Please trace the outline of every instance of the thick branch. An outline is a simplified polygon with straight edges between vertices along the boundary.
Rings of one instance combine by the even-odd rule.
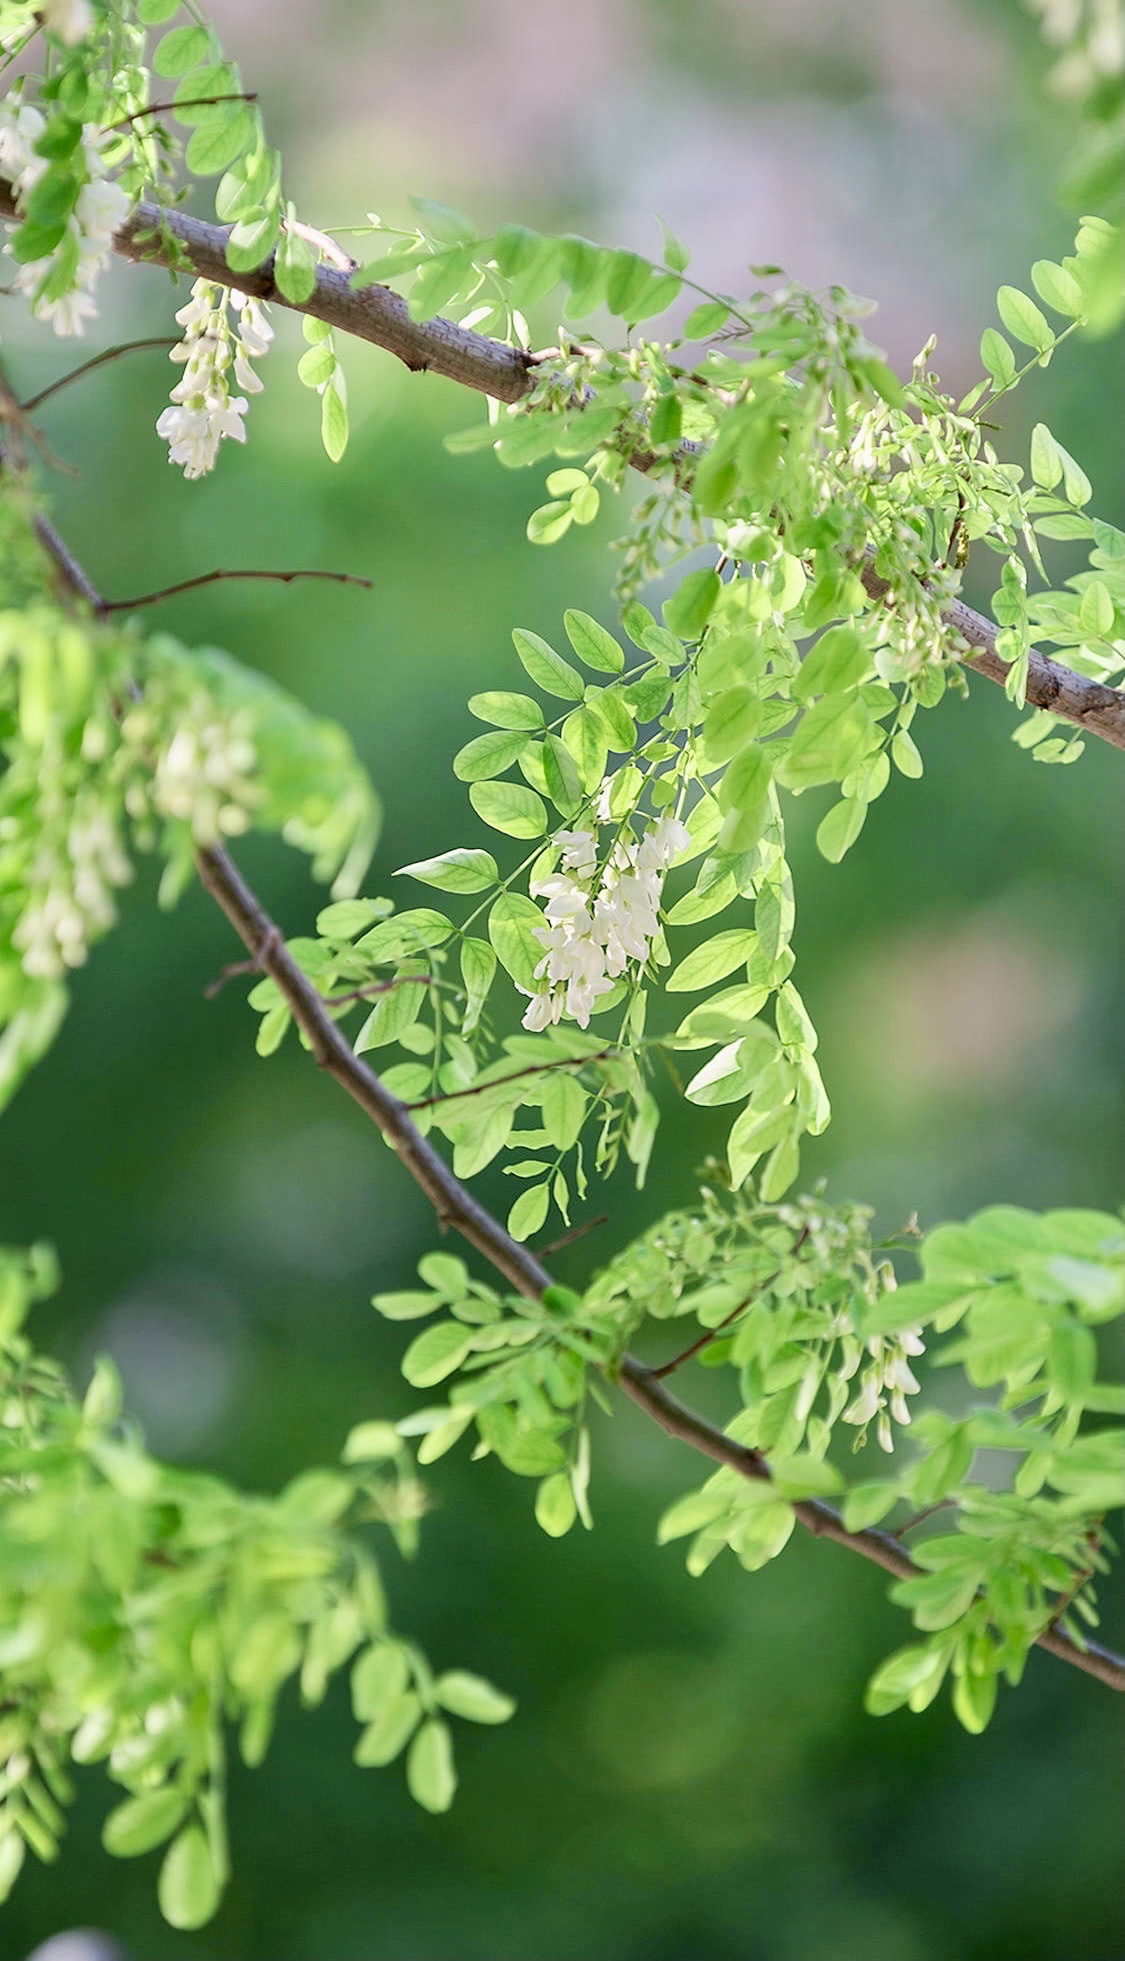
[[[312,317],[394,354],[413,372],[430,371],[509,404],[521,400],[534,386],[536,357],[438,317],[420,323],[411,319],[405,299],[377,283],[355,291],[346,272],[318,265],[313,295],[301,304],[287,300],[274,284],[272,257],[254,272],[233,274],[226,262],[227,228],[142,200],[116,236],[114,249],[128,260],[170,267],[176,259],[168,240],[196,274]],[[1125,750],[1125,693],[1083,676],[1031,650],[1026,701]],[[995,652],[996,626],[960,601],[952,601],[942,617],[975,651],[963,657],[965,665],[1003,687],[1009,667]],[[18,217],[11,186],[0,179],[0,218]],[[877,598],[886,589],[870,567],[864,574],[865,585]],[[642,469],[652,460],[640,452],[631,460]]]
[[[1076,672],[1032,648],[1029,659],[1026,696],[1028,706],[1044,710],[1125,751],[1125,693]],[[996,651],[997,628],[992,621],[956,598],[943,607],[942,618],[974,651],[961,656],[963,664],[1003,687],[1010,667]],[[861,570],[862,583],[874,599],[882,599],[889,587],[868,562]]]

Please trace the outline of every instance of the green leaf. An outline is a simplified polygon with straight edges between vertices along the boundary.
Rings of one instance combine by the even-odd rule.
[[[206,1836],[198,1823],[184,1828],[173,1842],[164,1858],[158,1881],[158,1899],[161,1911],[170,1925],[180,1930],[192,1930],[201,1926],[213,1915],[219,1902],[220,1888]]]
[[[114,1856],[126,1858],[142,1855],[167,1839],[182,1821],[189,1801],[184,1793],[168,1785],[127,1799],[114,1808],[105,1819],[102,1830],[102,1843],[106,1851]]]
[[[499,872],[495,859],[484,849],[454,848],[436,857],[414,862],[398,869],[396,876],[410,876],[422,883],[454,893],[470,893],[488,889],[499,881]]]
[[[867,747],[872,726],[871,713],[861,699],[836,695],[823,698],[804,714],[777,769],[778,778],[791,789],[802,789],[833,781],[842,781],[858,764]]]
[[[515,1700],[481,1677],[466,1671],[456,1670],[443,1673],[435,1682],[434,1693],[440,1705],[450,1713],[463,1719],[481,1724],[494,1725],[509,1720],[517,1708]]]
[[[427,907],[417,907],[383,920],[363,936],[357,944],[357,949],[376,962],[394,962],[424,953],[443,944],[454,933],[452,923],[445,915]]]
[[[325,387],[321,400],[321,434],[323,449],[331,462],[339,462],[346,450],[349,432],[349,427],[342,371],[337,364],[334,376]]]
[[[871,659],[863,640],[855,628],[839,625],[824,631],[804,660],[792,683],[792,694],[796,700],[807,701],[814,696],[840,693],[864,681],[872,671]]]
[[[378,1722],[387,1706],[397,1703],[406,1695],[409,1681],[409,1665],[404,1649],[395,1642],[381,1642],[364,1650],[352,1668],[350,1682],[353,1710],[356,1720],[365,1724]]]
[[[870,1715],[879,1716],[889,1713],[909,1702],[914,1695],[931,1684],[936,1676],[938,1686],[947,1666],[947,1657],[941,1648],[936,1649],[926,1644],[911,1644],[896,1651],[887,1658],[872,1675],[864,1694],[864,1707]]]
[[[426,979],[400,976],[387,992],[377,998],[353,1045],[356,1053],[365,1053],[374,1048],[400,1041],[405,1034],[418,1020],[426,1000]]]
[[[891,757],[897,769],[907,778],[916,779],[922,776],[924,768],[923,759],[912,737],[906,729],[898,729],[894,735],[891,745]]]
[[[553,1537],[564,1537],[575,1522],[577,1509],[570,1477],[566,1471],[552,1473],[539,1484],[535,1506],[536,1521],[544,1532]]]
[[[403,1377],[415,1387],[430,1387],[445,1379],[457,1370],[469,1352],[474,1330],[457,1321],[446,1319],[423,1331],[410,1345],[401,1364]]]
[[[1051,490],[1059,483],[1063,474],[1063,463],[1059,448],[1049,430],[1043,423],[1037,423],[1032,430],[1030,445],[1030,463],[1033,480],[1044,489]]]
[[[747,962],[756,945],[755,935],[751,930],[740,929],[720,933],[693,950],[672,971],[665,983],[666,991],[692,991],[710,986]]]
[[[471,784],[469,793],[470,801],[482,820],[498,831],[517,838],[531,838],[543,835],[548,826],[547,810],[540,797],[529,788],[499,780]]]
[[[194,131],[187,145],[184,161],[188,171],[197,176],[218,175],[237,159],[248,146],[255,132],[255,121],[246,104],[238,104],[211,116]]]
[[[525,1241],[541,1228],[546,1218],[550,1199],[549,1185],[545,1183],[524,1190],[514,1202],[508,1214],[507,1227],[511,1237],[521,1242]]]
[[[312,248],[304,238],[291,231],[285,231],[280,239],[274,261],[274,278],[281,294],[294,305],[302,305],[310,299],[316,287],[316,260]]]
[[[1053,347],[1056,337],[1045,317],[1029,296],[1012,286],[1002,286],[997,293],[997,306],[1003,324],[1016,339],[1042,353]]]
[[[566,609],[563,618],[564,628],[574,652],[585,665],[595,670],[615,674],[623,672],[625,661],[624,652],[612,634],[586,613],[575,609]]]
[[[701,569],[688,574],[663,607],[663,617],[668,630],[683,641],[694,641],[700,637],[722,591],[722,583],[718,573],[712,569]]]
[[[1115,611],[1113,602],[1106,584],[1101,579],[1092,579],[1083,592],[1079,608],[1079,625],[1084,633],[1097,638],[1107,637],[1112,632]]]
[[[751,743],[737,753],[727,767],[719,787],[719,807],[724,814],[734,810],[753,815],[763,824],[768,813],[772,775],[769,757],[762,745]],[[742,849],[748,849],[750,840],[741,844]]]
[[[496,955],[491,946],[478,938],[467,937],[462,940],[460,950],[460,967],[467,998],[465,1014],[461,1030],[462,1035],[467,1035],[476,1027],[496,969]]]
[[[340,1460],[346,1464],[379,1462],[398,1455],[401,1449],[401,1441],[394,1425],[388,1421],[371,1419],[354,1426],[347,1436]]]
[[[845,1495],[841,1509],[847,1531],[856,1532],[881,1521],[893,1508],[899,1495],[895,1484],[884,1482],[872,1482],[851,1487]]]
[[[689,341],[709,339],[723,329],[730,315],[730,305],[720,301],[708,301],[698,306],[688,315],[683,328],[684,339]]]
[[[354,1760],[360,1767],[384,1767],[397,1757],[415,1731],[421,1715],[421,1703],[414,1692],[404,1692],[385,1703],[358,1740],[354,1753]]]
[[[331,346],[321,343],[308,348],[298,361],[297,371],[299,380],[307,387],[318,388],[333,376],[337,363],[336,356]]]
[[[489,939],[499,960],[518,987],[531,994],[539,987],[533,970],[545,958],[543,945],[535,936],[536,930],[542,931],[546,925],[543,912],[532,900],[517,892],[506,891],[499,894],[490,911],[488,921]]]
[[[153,51],[152,64],[155,73],[165,78],[182,76],[195,68],[207,58],[211,44],[210,30],[205,25],[192,23],[173,29],[161,38]]]
[[[654,448],[667,444],[678,444],[682,437],[683,416],[681,404],[676,394],[668,394],[661,397],[651,413],[649,424],[649,439]]]
[[[513,630],[512,637],[519,659],[532,680],[549,694],[570,701],[581,701],[584,693],[584,684],[578,672],[544,640],[533,632],[518,628]]]
[[[477,229],[469,218],[452,207],[430,199],[411,197],[409,202],[422,221],[419,228],[425,236],[440,243],[449,245],[474,241],[477,237]]]
[[[762,703],[748,686],[738,685],[725,690],[709,706],[704,726],[704,744],[709,761],[718,764],[730,760],[760,729],[762,718]]]
[[[508,730],[537,730],[543,727],[544,717],[539,704],[527,695],[505,691],[489,691],[473,695],[468,702],[469,711],[478,719]]]
[[[1009,344],[997,330],[988,327],[983,333],[980,346],[981,362],[997,389],[1003,389],[1010,385],[1016,373],[1015,357]]]
[[[868,807],[866,801],[858,798],[847,798],[835,804],[821,821],[816,834],[817,848],[829,863],[838,863],[859,837],[866,819]]]
[[[160,24],[173,17],[179,9],[182,0],[138,0],[136,10],[137,18],[141,24],[148,26]]]
[[[1085,314],[1085,300],[1078,280],[1060,265],[1041,259],[1032,265],[1031,278],[1036,291],[1048,306],[1067,317],[1076,318]]]
[[[968,1669],[954,1681],[952,1701],[955,1714],[962,1725],[970,1734],[981,1734],[990,1722],[997,1696],[998,1678],[993,1670],[981,1675],[975,1674]]]
[[[557,735],[548,732],[542,748],[542,763],[544,779],[548,793],[563,816],[572,816],[582,801],[583,787],[575,762],[566,746]]]
[[[595,711],[595,706],[584,704],[567,717],[563,727],[562,740],[567,755],[572,759],[582,790],[591,795],[598,789],[606,770],[608,751],[606,724]]]
[[[574,520],[574,513],[569,499],[551,501],[533,511],[527,521],[526,536],[531,543],[546,546],[556,543],[566,534]]]
[[[316,933],[330,939],[349,941],[376,922],[381,916],[381,908],[378,902],[364,899],[345,899],[321,909],[316,918]]]
[[[525,731],[493,730],[472,739],[459,750],[453,760],[454,774],[462,781],[475,783],[499,776],[514,763],[527,746],[529,739]]]
[[[423,1723],[411,1745],[407,1760],[406,1774],[408,1787],[412,1796],[418,1804],[431,1813],[443,1813],[451,1807],[457,1784],[449,1727],[444,1721],[432,1718]]]

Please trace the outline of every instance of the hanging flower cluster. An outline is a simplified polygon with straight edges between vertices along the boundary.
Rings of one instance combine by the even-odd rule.
[[[901,1330],[891,1337],[875,1336],[866,1341],[866,1352],[870,1358],[859,1377],[859,1393],[843,1413],[843,1421],[864,1427],[875,1421],[877,1442],[888,1453],[894,1449],[892,1422],[905,1426],[911,1421],[906,1396],[918,1393],[920,1385],[910,1366],[908,1358],[920,1356],[926,1350],[919,1326]],[[841,1380],[849,1381],[859,1370],[864,1351],[855,1337],[844,1341],[844,1358],[839,1372]]]
[[[59,337],[82,336],[87,321],[97,316],[96,283],[111,255],[113,239],[131,209],[131,200],[118,184],[108,177],[100,149],[104,134],[95,125],[86,126],[78,149],[85,177],[77,193],[64,236],[49,256],[20,264],[14,281],[15,290],[27,297],[34,317],[50,322]],[[14,89],[0,106],[0,171],[11,180],[20,211],[49,162],[35,149],[46,128],[45,118],[35,106],[25,103]]]
[[[95,785],[78,792],[68,815],[64,793],[58,785],[44,792],[35,827],[38,833],[34,853],[26,869],[27,904],[13,926],[12,942],[29,977],[55,979],[86,961],[89,944],[109,931],[116,919],[114,890],[128,882],[133,872],[122,842],[112,800],[105,800]],[[17,835],[14,821],[0,819],[0,838]]]
[[[156,423],[157,433],[170,443],[169,462],[183,468],[186,479],[197,479],[213,469],[221,439],[227,436],[244,443],[247,396],[261,391],[262,383],[250,363],[266,354],[274,336],[261,303],[235,290],[228,291],[205,279],[195,281],[190,301],[174,315],[184,329],[184,340],[171,351],[170,359],[184,366],[183,377],[171,392],[172,405],[164,410]],[[228,307],[238,314],[237,327],[231,324]],[[231,393],[231,375],[241,393]]]
[[[89,0],[43,0],[38,12],[46,29],[56,34],[66,45],[73,46],[85,39],[91,32],[95,24],[95,17]]]
[[[596,832],[584,829],[558,832],[557,841],[562,847],[560,870],[532,884],[532,896],[545,898],[545,926],[532,930],[545,952],[534,973],[544,986],[532,995],[522,1025],[536,1031],[559,1022],[564,1013],[586,1028],[597,999],[610,991],[632,960],[643,967],[659,929],[659,910],[664,876],[671,862],[690,840],[682,822],[666,814],[649,827],[639,840],[619,839],[600,869]]]

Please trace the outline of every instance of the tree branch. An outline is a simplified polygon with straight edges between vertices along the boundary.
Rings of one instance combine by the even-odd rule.
[[[429,1200],[443,1228],[454,1228],[524,1297],[539,1300],[552,1281],[547,1269],[470,1193],[412,1121],[408,1109],[353,1050],[318,991],[289,952],[281,932],[224,849],[216,846],[197,849],[195,860],[201,882],[223,912],[257,967],[274,981],[319,1066],[331,1075],[374,1123]],[[615,1375],[625,1393],[667,1433],[751,1481],[770,1480],[769,1464],[761,1452],[739,1443],[682,1404],[662,1383],[658,1372],[627,1353],[618,1362]],[[791,1501],[796,1519],[816,1536],[825,1537],[902,1579],[921,1572],[898,1541],[874,1527],[850,1532],[834,1508],[817,1499]],[[1125,1657],[1092,1643],[1082,1646],[1052,1624],[1037,1637],[1037,1645],[1112,1689],[1125,1691]],[[72,596],[100,611],[105,607],[94,585],[52,526],[40,520],[39,532]]]
[[[23,414],[30,415],[47,400],[88,373],[131,352],[157,348],[169,349],[178,344],[175,338],[166,335],[141,339],[116,345],[103,350],[55,380],[19,406]]]
[[[411,319],[405,299],[381,284],[354,289],[346,272],[320,264],[311,298],[298,304],[285,298],[274,282],[272,256],[256,271],[234,274],[225,261],[228,228],[141,200],[116,236],[114,250],[130,261],[173,267],[185,261],[197,275],[309,316],[394,354],[413,372],[430,371],[511,405],[531,391],[540,358],[438,317],[420,323]],[[1033,649],[1030,655],[1026,697],[1028,705],[1046,710],[1125,751],[1125,693],[1076,673]],[[965,665],[1003,687],[1009,667],[995,651],[996,626],[957,599],[943,611],[943,619],[974,650],[962,657]],[[19,217],[11,185],[0,179],[0,219]],[[862,574],[868,590],[878,598],[886,588],[870,568]],[[647,468],[653,459],[640,452],[631,459],[635,467]]]
[[[376,1124],[430,1200],[443,1226],[457,1229],[521,1294],[537,1300],[551,1282],[545,1267],[475,1200],[414,1125],[406,1107],[389,1093],[326,1013],[322,998],[288,952],[281,935],[225,851],[211,847],[196,854],[201,879],[263,971],[273,979],[307,1039],[314,1056]],[[769,1464],[761,1453],[738,1443],[686,1407],[661,1383],[658,1373],[627,1353],[620,1362],[618,1379],[623,1390],[668,1433],[753,1481],[769,1480]],[[818,1499],[793,1502],[796,1518],[815,1535],[828,1538],[901,1578],[914,1577],[921,1571],[896,1539],[874,1528],[849,1532],[835,1509]],[[1053,1627],[1038,1636],[1038,1645],[1110,1687],[1125,1691],[1125,1657],[1091,1644],[1084,1649]]]
[[[213,570],[134,598],[102,601],[100,610],[106,614],[158,604],[169,598],[216,582],[236,580],[261,580],[287,584],[299,580],[320,580],[359,586],[371,590],[374,582],[369,578],[348,573],[317,569],[272,570],[235,568]]]

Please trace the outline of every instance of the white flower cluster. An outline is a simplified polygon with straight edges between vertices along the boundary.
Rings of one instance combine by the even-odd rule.
[[[96,23],[90,0],[41,0],[38,12],[46,29],[55,33],[69,46],[77,45],[89,35]]]
[[[201,278],[193,284],[191,300],[174,315],[184,329],[184,340],[171,351],[170,359],[185,366],[182,379],[171,391],[172,405],[164,410],[156,423],[157,433],[170,443],[169,462],[182,468],[187,479],[197,479],[212,470],[223,437],[245,442],[244,416],[249,394],[260,392],[262,385],[250,362],[266,354],[274,335],[259,301]],[[230,322],[228,307],[239,314],[236,329]],[[242,393],[231,394],[231,372]]]
[[[545,950],[534,976],[545,985],[531,996],[522,1024],[535,1031],[559,1022],[564,1012],[586,1028],[596,1000],[609,991],[631,961],[644,965],[659,927],[659,908],[664,876],[675,855],[690,841],[687,828],[668,814],[652,824],[639,840],[618,840],[599,874],[597,833],[586,829],[558,832],[556,841],[563,847],[559,871],[531,885],[533,896],[545,898],[545,925],[532,931]]]
[[[920,1356],[925,1350],[920,1325],[902,1330],[890,1337],[875,1336],[866,1341],[866,1352],[870,1358],[859,1378],[859,1393],[843,1413],[843,1421],[865,1427],[875,1420],[877,1441],[884,1451],[891,1452],[894,1447],[892,1421],[904,1426],[910,1423],[910,1412],[905,1398],[919,1391],[920,1387],[907,1358]],[[844,1358],[839,1372],[841,1380],[848,1381],[859,1371],[864,1351],[858,1339],[851,1335],[843,1340]]]
[[[145,699],[127,712],[120,729],[128,750],[143,759],[144,770],[130,781],[125,792],[126,809],[134,822],[141,824],[153,814],[190,824],[194,842],[207,846],[247,830],[260,792],[255,779],[257,756],[249,714],[221,709],[207,688],[197,688],[186,699],[181,691],[163,688],[155,677],[146,688]]]
[[[19,265],[14,289],[28,297],[34,317],[50,322],[59,337],[82,336],[86,322],[98,313],[93,289],[112,252],[113,237],[131,209],[131,199],[108,175],[99,150],[103,133],[89,124],[80,143],[87,178],[79,190],[66,235],[50,256]],[[47,126],[42,113],[13,90],[0,106],[0,172],[10,179],[21,210],[32,188],[49,165],[34,149]]]
[[[12,942],[21,953],[24,970],[33,977],[54,979],[85,962],[90,943],[113,926],[117,914],[112,891],[128,882],[132,872],[111,809],[94,787],[78,794],[61,843],[50,841],[50,826],[42,834],[26,878],[32,896],[13,929]]]

